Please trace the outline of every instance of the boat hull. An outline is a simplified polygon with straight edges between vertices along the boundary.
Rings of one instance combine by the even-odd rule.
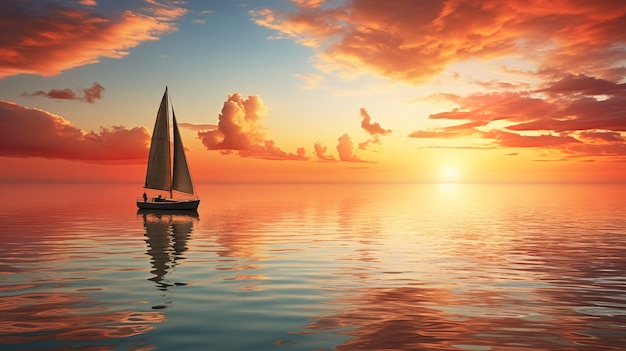
[[[194,200],[177,200],[155,201],[137,201],[137,206],[139,209],[158,210],[195,210],[198,208],[200,200],[196,199]]]

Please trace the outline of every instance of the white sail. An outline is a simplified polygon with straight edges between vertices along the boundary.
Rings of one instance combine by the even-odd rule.
[[[170,148],[168,102],[168,94],[166,87],[158,112],[152,136],[145,183],[144,187],[147,188],[163,190],[170,190],[171,186],[170,153]]]
[[[172,184],[171,190],[173,190],[190,194],[194,194],[194,189],[185,154],[174,111],[172,108],[173,122],[173,136],[174,146],[173,144],[174,154]]]

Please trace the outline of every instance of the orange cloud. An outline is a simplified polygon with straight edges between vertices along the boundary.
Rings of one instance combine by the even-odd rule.
[[[451,138],[470,135],[478,136],[501,147],[532,147],[555,148],[572,156],[626,156],[626,142],[621,133],[626,131],[626,115],[623,108],[626,104],[626,84],[588,76],[567,74],[558,77],[551,74],[556,79],[542,84],[542,88],[534,91],[525,91],[483,94],[473,94],[463,97],[448,95],[440,96],[460,106],[450,111],[430,115],[431,119],[463,120],[467,122],[442,128],[412,132],[409,136],[417,138]],[[497,128],[492,126],[495,121],[506,121],[508,126]],[[532,133],[528,135],[518,134],[518,132]]]
[[[82,93],[82,96],[78,96],[76,92],[75,92],[70,89],[53,89],[47,92],[42,91],[38,91],[33,93],[28,93],[26,92],[22,93],[22,96],[39,96],[54,99],[76,100],[90,103],[94,103],[98,99],[102,98],[102,93],[106,90],[101,85],[96,82],[94,82],[91,88],[84,89],[80,89],[79,93]]]
[[[316,8],[320,6],[325,0],[293,0],[298,6],[303,7]]]
[[[257,24],[274,30],[305,45],[318,48],[318,58],[334,68],[352,70],[364,67],[383,76],[414,83],[423,83],[453,64],[474,59],[490,59],[509,56],[520,57],[542,67],[554,67],[560,70],[565,70],[608,75],[623,59],[626,28],[623,3],[616,1],[581,2],[576,0],[562,0],[557,3],[548,3],[542,0],[516,0],[499,3],[469,0],[416,1],[404,0],[390,2],[378,1],[346,1],[335,7],[328,1],[322,7],[320,1],[308,1],[300,0],[294,10],[265,9],[251,13]]]
[[[379,123],[372,123],[371,118],[365,109],[361,107],[360,112],[362,119],[361,123],[361,127],[373,137],[359,144],[359,149],[365,150],[372,144],[380,144],[380,140],[379,136],[381,135],[383,136],[391,133],[391,130],[385,129],[382,128]]]
[[[545,100],[553,106],[553,114],[546,116],[533,116],[529,122],[521,123],[508,127],[508,129],[520,131],[529,130],[550,130],[558,132],[598,129],[612,131],[626,131],[626,116],[624,110],[626,103],[626,84],[620,84],[601,79],[580,75],[576,76],[567,75],[560,80],[546,84],[545,88],[537,91],[549,94],[550,98]]]
[[[483,139],[482,147],[540,147],[556,149],[571,156],[612,155],[626,156],[622,132],[626,131],[626,120],[623,107],[626,103],[626,68],[623,64],[626,44],[626,24],[623,4],[617,1],[581,2],[577,0],[561,0],[556,3],[549,3],[542,0],[514,0],[496,4],[472,0],[452,0],[426,1],[401,0],[392,2],[351,0],[341,3],[295,0],[296,6],[291,10],[267,8],[250,13],[257,24],[278,31],[282,37],[291,38],[316,50],[319,67],[351,73],[365,69],[385,77],[415,84],[423,84],[455,64],[476,60],[490,60],[509,57],[524,63],[524,68],[503,67],[500,74],[531,79],[527,81],[501,79],[485,81],[466,76],[466,81],[481,88],[500,92],[470,94],[464,97],[450,94],[439,94],[439,98],[458,104],[457,108],[432,115],[428,118],[463,122],[455,125],[411,132],[410,137],[431,138],[477,137]],[[363,149],[375,142],[378,134],[372,134],[372,138],[358,145]],[[348,160],[354,152],[349,152],[344,138],[343,157]],[[374,131],[376,125],[364,119],[362,125]]]
[[[285,152],[276,146],[274,140],[265,140],[264,131],[260,121],[266,113],[266,107],[259,96],[252,95],[245,99],[238,92],[229,95],[223,106],[218,122],[217,129],[198,132],[198,137],[208,150],[222,150],[226,154],[236,150],[241,157],[251,157],[274,160],[307,160],[304,148],[298,148],[295,154]]]
[[[498,130],[493,130],[482,133],[483,138],[494,139],[498,145],[505,147],[555,147],[575,143],[579,143],[580,141],[569,135],[533,135],[529,136]]]
[[[179,128],[184,128],[196,131],[202,131],[213,130],[217,129],[217,125],[213,124],[196,124],[181,122],[183,123],[178,123]]]
[[[340,137],[338,139],[338,144],[336,148],[338,152],[339,161],[350,162],[372,162],[360,158],[356,154],[356,149],[365,150],[372,144],[380,144],[380,135],[386,135],[392,132],[381,127],[379,123],[372,123],[371,118],[365,109],[361,107],[360,112],[362,118],[361,125],[362,128],[372,136],[364,142],[358,144],[357,149],[349,136],[346,132]],[[318,160],[323,161],[337,161],[332,155],[327,155],[327,148],[318,142],[314,143],[314,152]]]
[[[352,141],[348,134],[344,134],[338,138],[338,142],[337,149],[339,156],[340,161],[352,162],[372,162],[359,158],[356,154],[355,149]]]
[[[0,38],[0,78],[24,73],[48,76],[55,75],[65,70],[99,61],[101,57],[120,58],[128,55],[128,50],[146,41],[158,40],[161,35],[173,32],[176,28],[172,21],[183,15],[186,10],[178,6],[152,3],[139,11],[126,10],[114,15],[99,15],[94,7],[66,7],[58,4],[48,3],[36,7],[29,2],[18,2],[3,3],[3,10],[0,16],[0,31],[4,34]],[[84,2],[84,4],[95,4],[95,2]]]
[[[361,107],[360,112],[362,118],[361,127],[371,135],[386,135],[392,132],[391,130],[383,129],[379,123],[371,123],[371,118],[365,109]]]
[[[336,160],[332,155],[328,155],[327,152],[327,147],[323,146],[318,142],[317,141],[314,145],[314,152],[318,160],[325,161],[336,161]]]
[[[306,155],[305,149],[301,147],[297,148],[296,154],[286,152],[282,150],[275,146],[275,142],[272,140],[265,140],[262,146],[255,145],[248,149],[240,150],[238,152],[240,156],[245,157],[253,157],[262,159],[273,160],[296,160],[301,161],[308,160],[308,157]]]
[[[360,158],[356,154],[356,149],[365,150],[372,144],[380,144],[380,135],[386,135],[392,132],[381,127],[379,123],[372,123],[371,118],[365,109],[361,107],[360,112],[362,118],[361,125],[362,128],[372,136],[365,141],[358,144],[357,149],[349,136],[346,132],[340,137],[338,139],[338,144],[336,148],[338,151],[339,161],[350,162],[372,162]],[[314,143],[314,152],[318,160],[323,161],[337,161],[332,155],[327,155],[327,148],[318,142]]]
[[[604,141],[609,142],[626,142],[626,138],[622,137],[620,133],[616,132],[609,132],[585,131],[580,133],[580,137],[587,139]]]
[[[43,110],[24,107],[9,101],[0,101],[0,124],[4,127],[0,128],[0,156],[19,157],[37,157],[74,160],[89,162],[110,162],[115,163],[144,162],[147,157],[150,136],[148,131],[142,127],[127,129],[121,126],[115,126],[111,128],[101,128],[99,132],[86,132],[77,128],[63,118]]]
[[[626,83],[615,83],[611,81],[581,74],[576,75],[572,74],[565,74],[556,81],[552,81],[544,83],[544,87],[536,91],[541,92],[545,92],[554,95],[565,95],[569,94],[586,95],[590,95],[594,96],[601,95],[613,95],[626,93]]]

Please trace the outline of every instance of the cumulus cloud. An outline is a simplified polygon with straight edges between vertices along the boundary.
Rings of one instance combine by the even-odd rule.
[[[314,152],[318,160],[323,161],[336,161],[335,157],[329,154],[327,154],[327,149],[326,147],[321,145],[321,143],[317,142],[314,145]]]
[[[102,128],[97,132],[92,131],[86,132],[76,127],[62,117],[43,110],[25,107],[12,102],[0,101],[0,133],[0,155],[12,157],[36,157],[94,162],[124,163],[133,162],[144,162],[147,157],[150,134],[144,127],[137,127],[129,129],[122,126],[115,126],[111,128]]]
[[[101,85],[94,81],[92,87],[85,89],[78,89],[78,93],[68,88],[64,89],[53,89],[47,92],[43,91],[38,91],[31,93],[24,92],[21,96],[39,96],[53,99],[72,100],[76,100],[85,102],[90,103],[95,103],[95,100],[102,98],[102,93],[106,90]]]
[[[113,58],[120,58],[129,54],[128,50],[137,46],[146,41],[158,40],[160,36],[176,30],[174,21],[185,13],[185,9],[180,6],[181,2],[166,2],[148,1],[146,6],[139,10],[125,10],[115,14],[98,14],[95,1],[82,1],[90,7],[72,7],[50,2],[38,5],[32,2],[14,1],[3,4],[0,16],[0,30],[3,34],[0,38],[0,78],[20,74],[35,74],[45,76],[51,76],[72,68],[98,62],[102,57]]]
[[[623,136],[619,133],[626,130],[626,120],[623,107],[626,103],[623,60],[626,42],[623,6],[615,2],[594,2],[582,4],[574,0],[563,0],[556,6],[547,8],[537,1],[516,0],[497,5],[469,0],[449,0],[422,2],[407,0],[390,3],[371,1],[348,1],[337,6],[298,0],[294,11],[267,9],[251,13],[257,24],[276,30],[286,37],[316,49],[320,67],[349,71],[365,68],[382,76],[415,84],[424,83],[454,64],[476,59],[485,60],[508,57],[520,58],[535,67],[537,71],[503,70],[509,75],[526,76],[538,83],[534,86],[525,81],[487,80],[469,79],[470,83],[498,93],[475,93],[464,97],[442,93],[440,97],[457,104],[458,108],[430,115],[428,118],[461,122],[447,127],[413,131],[409,136],[417,138],[444,138],[479,137],[489,145],[501,147],[550,147],[574,155],[613,155],[622,153]],[[364,150],[379,140],[386,130],[371,121],[366,111],[361,110],[363,127],[372,137],[357,145]],[[345,160],[352,154],[344,152]]]
[[[357,156],[353,142],[348,134],[344,134],[338,138],[338,142],[337,149],[339,156],[339,161],[352,162],[372,162],[362,159]]]
[[[361,122],[361,126],[371,137],[355,146],[350,136],[345,132],[338,140],[338,144],[336,148],[338,152],[339,161],[350,162],[372,162],[361,158],[356,153],[357,150],[367,150],[373,144],[380,144],[380,137],[391,133],[391,130],[385,129],[378,123],[373,123],[369,114],[364,108],[360,108]],[[318,142],[314,143],[314,152],[318,160],[323,161],[338,161],[331,155],[327,154],[327,148]]]
[[[626,20],[623,3],[616,1],[582,2],[578,0],[563,0],[549,6],[543,0],[516,0],[495,3],[471,0],[449,0],[427,1],[400,0],[391,2],[350,0],[342,2],[296,0],[293,8],[267,8],[250,12],[255,22],[314,50],[317,67],[327,72],[352,73],[372,73],[395,80],[417,85],[425,83],[445,72],[455,79],[476,86],[479,92],[464,96],[442,93],[432,97],[458,106],[430,115],[430,119],[441,121],[449,126],[412,131],[409,136],[416,138],[473,138],[477,148],[508,147],[534,147],[558,150],[570,157],[598,155],[625,155],[624,146],[626,91],[624,59],[626,55]],[[497,79],[475,79],[470,70],[453,71],[454,65],[493,62],[497,59],[511,65],[499,68]],[[359,148],[367,148],[376,142],[385,129],[376,127],[362,110],[363,120],[362,125],[372,138],[359,144]],[[344,158],[349,160],[352,153],[344,151]]]
[[[296,153],[287,153],[276,146],[274,141],[265,139],[265,133],[260,120],[266,115],[267,108],[260,97],[256,95],[251,95],[246,99],[238,93],[233,93],[228,96],[219,115],[219,121],[216,129],[198,132],[198,137],[208,150],[222,150],[225,154],[236,150],[240,156],[276,160],[307,160],[304,148],[297,148]]]

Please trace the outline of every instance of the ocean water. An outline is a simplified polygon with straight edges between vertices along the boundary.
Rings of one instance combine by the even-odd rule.
[[[0,350],[525,350],[625,350],[626,342],[626,185],[324,184],[199,184],[202,201],[197,214],[138,213],[134,201],[142,192],[139,186],[123,184],[2,184],[0,188]]]

